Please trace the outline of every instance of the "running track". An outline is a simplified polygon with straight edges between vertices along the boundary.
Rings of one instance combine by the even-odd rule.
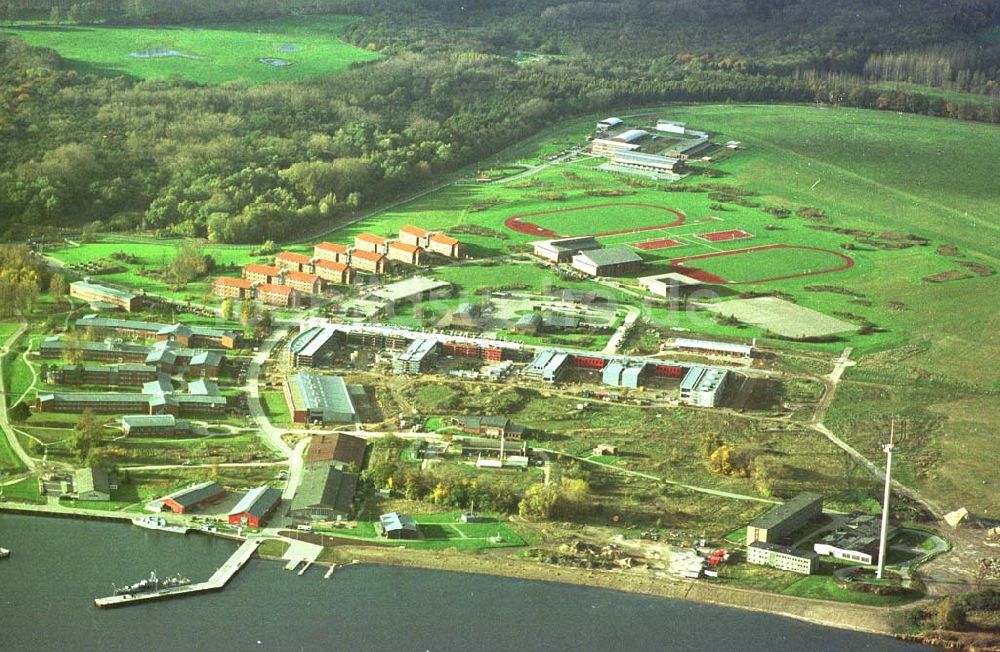
[[[554,238],[571,237],[562,235],[524,219],[539,216],[572,212],[582,210],[627,206],[646,208],[665,211],[677,216],[673,222],[657,225],[597,233],[591,235],[594,237],[604,237],[676,227],[684,224],[686,216],[678,210],[665,207],[639,203],[606,203],[600,204],[519,214],[508,218],[505,222],[506,227],[517,232],[535,236]]]
[[[671,259],[670,263],[671,267],[680,267],[680,271],[693,278],[707,283],[737,285],[771,282],[824,274],[847,270],[854,266],[854,260],[847,255],[831,250],[817,247],[796,245],[777,244],[759,246],[683,257]],[[728,281],[722,277],[693,267],[688,267],[685,263],[695,260],[762,251],[771,249],[803,249],[824,252],[841,258],[844,262],[840,265],[834,268],[745,281]]]

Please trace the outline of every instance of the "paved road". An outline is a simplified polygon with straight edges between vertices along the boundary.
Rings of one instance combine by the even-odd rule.
[[[292,456],[293,450],[282,438],[283,431],[273,426],[266,414],[261,403],[259,387],[259,383],[261,372],[277,343],[288,335],[289,331],[285,328],[281,328],[273,333],[264,341],[248,366],[246,380],[244,387],[247,397],[249,411],[251,417],[257,425],[268,444],[287,458]]]
[[[632,306],[626,306],[627,310],[627,314],[622,324],[616,331],[603,349],[603,353],[608,354],[614,354],[618,352],[620,347],[628,332],[641,315],[641,311],[638,307]]]
[[[0,349],[0,428],[5,436],[12,451],[30,471],[34,471],[36,467],[34,459],[30,457],[21,445],[14,431],[9,422],[6,406],[6,390],[3,379],[3,361],[13,345],[24,333],[28,327],[28,322],[22,318],[19,327],[3,345]]]

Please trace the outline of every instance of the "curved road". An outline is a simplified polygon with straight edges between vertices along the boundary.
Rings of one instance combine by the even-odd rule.
[[[7,394],[3,379],[3,361],[13,345],[24,333],[28,327],[28,322],[22,317],[19,327],[3,345],[0,349],[0,403],[0,428],[5,436],[12,451],[31,472],[37,468],[34,459],[30,457],[21,445],[14,431],[9,422],[6,401]]]

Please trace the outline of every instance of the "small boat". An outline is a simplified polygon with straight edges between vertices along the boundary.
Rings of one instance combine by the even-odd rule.
[[[183,526],[170,525],[164,518],[152,515],[145,515],[147,516],[137,517],[132,519],[133,525],[146,529],[179,534],[186,534],[190,528]]]
[[[11,553],[12,552],[8,549],[0,547],[0,559],[2,559],[10,557]]]

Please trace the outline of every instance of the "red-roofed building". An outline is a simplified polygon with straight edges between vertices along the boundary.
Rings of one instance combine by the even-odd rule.
[[[433,252],[452,258],[459,258],[463,257],[464,253],[462,244],[457,240],[448,236],[438,233],[432,233],[428,239],[428,249]]]
[[[292,287],[284,285],[279,285],[268,283],[262,283],[256,287],[256,299],[262,302],[285,307],[297,305],[298,303],[299,292]]]
[[[349,263],[350,251],[347,246],[339,244],[327,242],[320,242],[314,246],[314,257],[321,260],[326,260],[339,263]]]
[[[241,299],[247,298],[252,295],[252,287],[253,283],[250,279],[226,277],[217,277],[213,283],[213,294],[224,298],[229,297]]]
[[[280,274],[279,267],[262,265],[254,263],[249,263],[243,269],[243,278],[252,282],[269,283],[278,278]]]
[[[284,276],[284,282],[283,284],[305,294],[319,294],[322,290],[322,279],[318,276],[309,273],[297,271],[288,271]]]
[[[406,244],[426,248],[428,245],[428,238],[430,232],[417,226],[409,225],[405,225],[399,229],[399,240]]]
[[[370,272],[374,274],[384,274],[387,270],[386,256],[368,251],[362,251],[356,250],[352,252],[351,265],[356,269]]]
[[[279,268],[286,269],[298,272],[307,272],[311,271],[311,258],[305,255],[292,252],[281,252],[275,258],[275,263]]]
[[[418,246],[395,241],[389,243],[387,257],[391,260],[397,261],[411,265],[420,265],[422,261],[423,249]]]
[[[371,233],[366,232],[360,234],[355,237],[355,248],[358,250],[383,254],[387,253],[388,239]]]
[[[345,263],[319,259],[314,263],[315,274],[328,283],[343,284],[352,284],[354,277],[354,271],[350,266]]]

